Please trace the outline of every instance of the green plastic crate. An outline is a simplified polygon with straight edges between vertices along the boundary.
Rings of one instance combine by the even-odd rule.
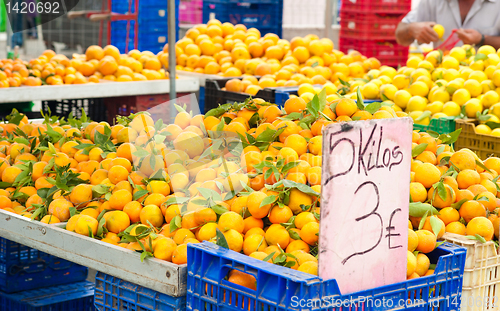
[[[413,124],[413,128],[414,130],[418,130],[424,132],[430,131],[434,131],[440,134],[447,134],[452,132],[455,131],[455,117],[445,117],[447,118],[431,119],[429,126],[428,124],[428,126],[416,124]]]

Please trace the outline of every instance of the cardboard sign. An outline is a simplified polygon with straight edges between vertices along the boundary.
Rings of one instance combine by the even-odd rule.
[[[324,279],[336,279],[342,294],[348,294],[406,280],[410,168],[411,164],[412,122],[410,118],[396,118],[331,124],[323,132],[323,158],[321,212],[319,247],[319,276]]]

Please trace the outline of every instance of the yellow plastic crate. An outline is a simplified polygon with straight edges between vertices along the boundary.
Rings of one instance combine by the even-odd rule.
[[[500,156],[500,137],[489,135],[476,133],[475,128],[479,123],[476,119],[467,119],[463,120],[459,119],[455,119],[457,129],[461,128],[462,130],[458,139],[455,144],[455,150],[458,150],[462,148],[467,148],[477,153],[478,156],[483,160],[491,156]]]
[[[500,257],[497,251],[496,245],[491,241],[484,243],[474,240],[469,239],[461,235],[446,233],[443,237],[445,241],[461,246],[467,249],[466,261],[464,272],[462,294],[462,301],[460,310],[465,311],[479,311],[500,310]]]

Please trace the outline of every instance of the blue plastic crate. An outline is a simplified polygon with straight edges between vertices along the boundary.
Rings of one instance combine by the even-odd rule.
[[[138,31],[138,49],[141,51],[148,50],[155,53],[161,51],[168,40],[168,31],[167,0],[150,0],[146,1],[135,0],[139,2],[139,14],[137,20],[139,24]],[[126,26],[128,21],[115,21],[111,23],[111,44],[117,47],[121,53],[125,53],[126,49],[125,43],[127,35]],[[129,1],[132,1],[132,12],[135,12],[134,0],[117,0],[112,2],[112,11],[123,14],[128,12]],[[134,49],[135,29],[135,21],[130,21],[129,40],[128,51]],[[179,27],[179,0],[176,0],[176,39],[178,39]]]
[[[445,243],[428,255],[432,263],[438,263],[433,275],[346,295],[341,294],[336,280],[323,281],[319,277],[254,259],[208,242],[196,244],[188,244],[187,310],[204,310],[221,311],[244,310],[305,310],[304,305],[300,306],[301,302],[317,301],[312,309],[309,304],[308,310],[332,310],[332,305],[348,301],[348,306],[343,305],[341,310],[363,311],[398,310],[435,310],[446,311],[459,309],[466,256],[466,249],[450,243]],[[225,281],[225,277],[234,269],[253,275],[257,280],[257,291]],[[403,308],[397,307],[400,301],[404,303],[409,299],[414,303]],[[382,308],[378,302],[386,301]]]
[[[0,291],[0,311],[94,311],[94,284],[90,282],[81,282],[69,285],[65,285],[22,292],[13,294],[7,294]]]
[[[283,1],[284,0],[247,0],[243,1],[233,0],[203,0],[203,22],[206,23],[211,19],[215,18],[223,22],[229,22],[233,24],[244,24],[249,28],[254,27],[260,30],[263,35],[267,33],[273,33],[282,38]]]
[[[87,268],[42,252],[0,237],[0,290],[9,293],[34,289],[45,287],[82,281],[86,279],[88,272]]]
[[[174,297],[134,284],[101,272],[98,272],[96,276],[95,293],[95,307],[100,311],[117,311],[121,310],[152,311],[156,311],[185,310],[186,300],[186,296]]]

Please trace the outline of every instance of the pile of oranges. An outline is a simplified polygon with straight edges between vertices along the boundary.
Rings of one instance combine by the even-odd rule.
[[[214,19],[205,24],[197,25],[187,31],[185,37],[176,43],[177,70],[209,74],[216,74],[228,77],[239,77],[243,75],[253,77],[251,86],[237,91],[255,95],[258,90],[266,87],[287,86],[296,86],[304,83],[319,84],[324,84],[328,81],[335,82],[340,79],[347,81],[353,78],[360,78],[371,69],[380,69],[381,63],[373,57],[368,59],[357,52],[346,54],[334,49],[333,41],[327,38],[320,39],[315,35],[308,35],[304,37],[295,37],[290,41],[280,38],[275,34],[269,33],[263,36],[256,28],[247,29],[244,25],[239,24],[223,23]],[[252,76],[260,76],[259,81]]]
[[[413,140],[414,156],[411,167],[410,200],[412,205],[422,203],[427,207],[425,215],[413,214],[410,207],[408,254],[408,268],[407,273],[409,278],[420,275],[422,262],[429,262],[420,252],[416,256],[412,251],[425,252],[434,248],[437,239],[441,238],[445,232],[468,236],[482,242],[488,241],[499,238],[499,231],[500,219],[498,214],[500,210],[500,195],[498,178],[500,171],[500,157],[491,157],[483,161],[472,151],[465,148],[455,152],[449,145],[443,145],[439,138],[432,137],[428,134],[413,132]],[[414,232],[417,228],[421,229]]]
[[[23,115],[11,117],[12,123],[2,124],[0,177],[6,188],[0,191],[0,208],[46,223],[67,222],[65,229],[134,251],[178,264],[186,263],[187,244],[210,241],[257,259],[317,275],[317,261],[322,165],[322,128],[333,122],[345,122],[353,119],[355,114],[372,114],[358,108],[353,99],[334,100],[320,109],[298,97],[289,100],[283,109],[259,99],[217,108],[204,115],[192,115],[180,108],[174,123],[166,125],[145,113],[120,118],[115,125],[77,120],[53,124],[31,124]],[[497,177],[500,172],[500,159],[491,157],[482,162],[471,150],[452,151],[450,135],[433,137],[426,133],[413,132],[413,158],[411,167],[410,202],[427,207],[424,216],[410,209],[407,277],[412,279],[433,273],[427,253],[433,250],[444,233],[449,232],[473,236],[480,240],[490,240],[498,236],[499,218],[497,214],[500,206]],[[233,273],[229,277],[235,281],[251,286],[251,276]],[[381,112],[386,117],[397,117],[396,113],[385,106],[371,116]]]
[[[148,51],[141,52],[135,49],[126,54],[121,54],[116,47],[109,45],[103,48],[94,45],[87,48],[86,53],[81,55],[75,53],[72,59],[68,59],[65,55],[57,54],[51,50],[47,50],[37,58],[27,62],[20,59],[13,60],[9,59],[0,60],[0,87],[39,86],[43,84],[52,85],[98,83],[102,80],[123,82],[166,79],[170,77],[163,67],[168,64],[168,54],[161,52],[157,55]]]

